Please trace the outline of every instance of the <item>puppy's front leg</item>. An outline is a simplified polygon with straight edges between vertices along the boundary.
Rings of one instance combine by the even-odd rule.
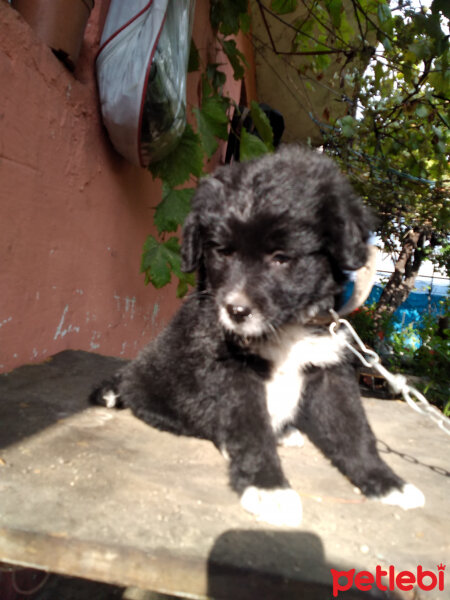
[[[377,499],[383,503],[400,506],[405,510],[423,506],[425,501],[423,493],[413,485],[405,482],[381,459],[376,447],[376,439],[368,422],[360,399],[359,390],[353,371],[348,367],[342,365],[324,370],[317,370],[309,376],[302,403],[299,426],[304,428],[311,439],[343,474],[347,476],[366,496]]]
[[[220,447],[225,448],[230,461],[230,481],[232,488],[241,495],[241,504],[245,510],[253,514],[260,520],[274,525],[297,527],[302,521],[302,505],[299,495],[291,488],[283,472],[277,450],[277,442],[269,422],[264,399],[253,390],[240,400],[233,399],[231,403],[224,403],[226,408],[222,415]]]

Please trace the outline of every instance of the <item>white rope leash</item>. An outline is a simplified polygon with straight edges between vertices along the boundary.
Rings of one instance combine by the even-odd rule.
[[[367,348],[350,323],[346,320],[341,318],[332,310],[334,320],[329,327],[329,332],[333,337],[337,337],[337,330],[343,325],[351,335],[354,341],[360,350],[358,350],[344,338],[344,343],[349,350],[360,360],[363,365],[369,368],[373,368],[383,376],[391,387],[397,393],[401,393],[409,406],[417,412],[428,417],[433,421],[446,433],[450,436],[450,419],[446,416],[434,406],[429,404],[426,398],[416,389],[408,384],[405,376],[399,374],[395,375],[389,372],[381,363],[379,355],[374,351]]]

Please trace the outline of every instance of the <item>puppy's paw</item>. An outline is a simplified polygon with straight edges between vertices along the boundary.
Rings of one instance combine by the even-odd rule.
[[[121,408],[122,406],[119,394],[110,387],[102,387],[96,388],[91,394],[88,401],[92,404],[103,406],[107,408]]]
[[[423,493],[417,487],[412,484],[407,483],[403,485],[402,489],[393,489],[384,496],[377,498],[384,504],[398,506],[406,510],[425,506],[425,498]]]
[[[119,394],[116,393],[112,390],[106,390],[102,395],[102,399],[104,402],[106,407],[109,408],[114,408],[118,407],[119,403]]]
[[[255,515],[258,520],[266,522],[273,525],[279,526],[298,527],[302,519],[302,504],[299,495],[293,490],[289,488],[264,489],[251,486],[246,488],[241,498],[241,505],[247,511]]]
[[[278,439],[278,445],[285,447],[295,447],[300,448],[304,446],[304,439],[299,430],[295,427],[289,426]]]

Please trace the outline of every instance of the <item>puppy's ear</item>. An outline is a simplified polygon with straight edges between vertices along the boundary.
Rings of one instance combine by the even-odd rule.
[[[192,272],[199,269],[201,266],[203,254],[203,246],[205,234],[210,228],[212,215],[216,214],[219,206],[224,203],[222,195],[224,184],[218,180],[216,176],[210,176],[201,180],[192,199],[192,209],[186,219],[183,227],[181,251],[182,263],[181,267],[183,272]],[[224,170],[219,168],[216,173],[225,172]]]
[[[327,227],[330,246],[330,252],[340,270],[356,270],[363,266],[367,259],[367,245],[374,223],[372,216],[369,210],[354,193],[348,185],[344,189],[345,196],[338,198],[334,197]]]
[[[197,214],[195,210],[188,214],[188,215],[183,226],[182,235],[181,256],[182,260],[181,267],[181,271],[188,273],[195,271],[199,268],[202,254],[202,248]]]

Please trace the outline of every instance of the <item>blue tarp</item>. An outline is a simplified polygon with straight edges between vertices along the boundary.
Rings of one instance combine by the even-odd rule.
[[[393,313],[393,330],[398,332],[403,331],[411,324],[415,325],[414,329],[419,328],[423,320],[423,316],[430,314],[436,316],[441,316],[445,313],[443,303],[448,293],[448,285],[435,284],[418,280],[416,284],[415,290],[409,294],[407,300]],[[369,296],[365,304],[370,305],[378,301],[381,295],[383,288],[382,284],[376,283],[373,287]],[[412,331],[407,341],[405,339],[405,345],[413,349],[417,349],[422,343],[419,335]],[[350,297],[354,286],[353,282],[349,282],[344,293],[344,300]]]
[[[406,300],[394,313],[395,320],[399,320],[406,325],[413,322],[420,322],[423,314],[442,315],[444,311],[442,303],[445,299],[448,290],[448,286],[442,285],[427,285],[421,286],[419,282],[414,291],[411,292]],[[378,301],[381,295],[383,288],[380,284],[375,284],[373,287],[366,304],[371,304]]]
[[[394,313],[396,320],[400,320],[405,324],[420,321],[423,314],[443,315],[443,307],[441,303],[444,301],[448,292],[448,285],[443,284],[433,285],[419,280],[416,284],[415,290],[410,293],[407,299]],[[365,304],[370,305],[378,301],[381,295],[383,288],[381,284],[375,283]],[[350,297],[353,291],[354,283],[349,281],[344,294],[344,302]]]

